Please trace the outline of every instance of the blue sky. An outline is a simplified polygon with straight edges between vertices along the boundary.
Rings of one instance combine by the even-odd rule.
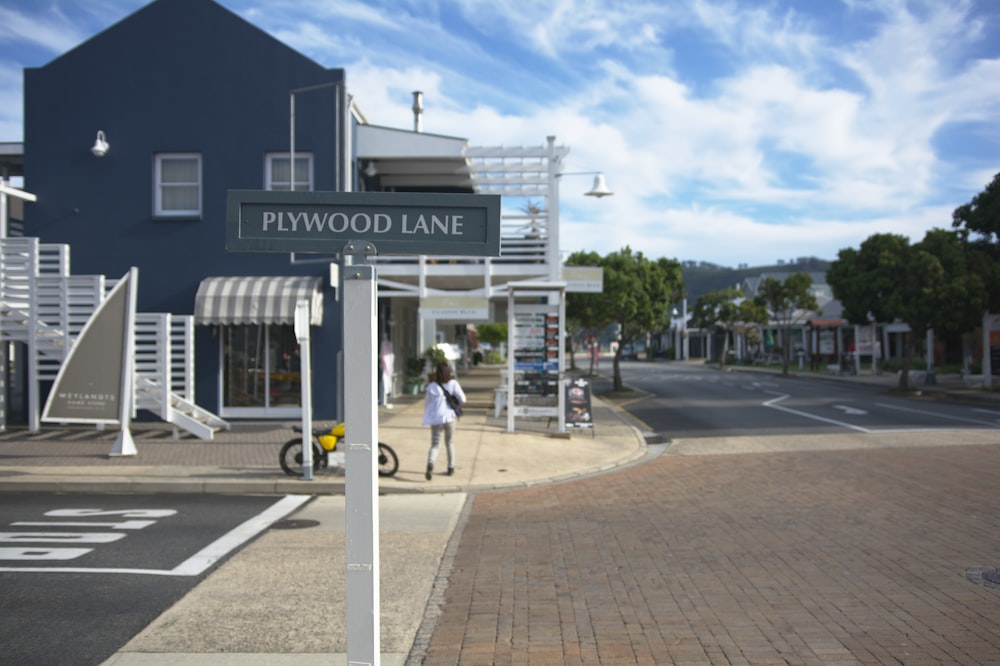
[[[809,255],[833,260],[841,247],[856,247],[874,232],[902,233],[917,242],[932,227],[950,227],[951,211],[982,190],[1000,167],[1000,0],[556,0],[535,3],[518,0],[222,0],[221,4],[324,66],[346,69],[349,89],[373,124],[412,128],[411,91],[424,91],[423,131],[467,138],[472,145],[543,145],[549,134],[571,149],[565,171],[603,170],[616,196],[596,200],[582,196],[592,182],[584,176],[562,178],[562,250],[610,252],[628,244],[649,256],[755,266]],[[22,139],[22,68],[41,66],[146,4],[143,0],[0,0],[0,142]]]

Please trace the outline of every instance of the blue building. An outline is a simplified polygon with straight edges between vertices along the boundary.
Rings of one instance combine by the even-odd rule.
[[[196,395],[199,404],[224,416],[291,416],[299,413],[295,338],[291,327],[297,289],[314,303],[314,377],[335,366],[341,343],[340,312],[328,264],[297,264],[286,254],[236,254],[225,251],[226,190],[290,189],[289,91],[316,86],[298,100],[294,189],[348,190],[354,177],[348,152],[351,118],[343,70],[322,67],[210,0],[157,0],[41,68],[25,70],[24,183],[39,199],[25,211],[25,234],[70,246],[73,274],[101,274],[118,279],[133,265],[139,268],[138,311],[195,314],[196,301],[202,308],[196,319]],[[323,420],[336,417],[336,382],[317,380],[314,391],[315,415]],[[212,279],[242,277],[242,281]]]

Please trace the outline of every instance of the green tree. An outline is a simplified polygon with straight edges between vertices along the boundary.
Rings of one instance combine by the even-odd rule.
[[[567,259],[567,265],[602,266],[604,276],[604,290],[600,293],[571,293],[567,300],[567,314],[586,326],[599,327],[614,323],[620,327],[619,345],[613,361],[613,381],[615,390],[621,390],[620,360],[623,347],[634,342],[662,325],[665,320],[670,303],[682,298],[683,290],[681,267],[678,261],[663,258],[652,260],[626,246],[621,250],[600,258],[595,252],[576,252]]]
[[[508,326],[506,322],[501,323],[486,323],[477,325],[476,329],[478,340],[495,345],[503,344],[507,342],[508,338]]]
[[[962,239],[967,242],[969,255],[967,259],[970,269],[982,277],[988,297],[989,310],[993,312],[1000,311],[1000,173],[998,173],[982,192],[976,195],[970,202],[955,209],[953,213],[953,228],[958,229]]]
[[[728,353],[731,333],[748,324],[763,324],[767,322],[767,312],[762,305],[754,301],[744,299],[741,291],[734,288],[726,288],[707,293],[699,298],[692,311],[692,322],[695,327],[707,330],[720,329],[724,332],[723,348],[720,358],[720,368],[724,368]]]
[[[802,324],[819,308],[815,295],[812,291],[812,278],[808,273],[800,272],[788,276],[783,282],[773,278],[765,278],[755,299],[756,305],[765,307],[778,328],[781,340],[782,372],[784,376],[788,374],[791,356],[791,345],[790,332],[793,325]]]
[[[927,296],[925,319],[938,335],[960,335],[974,330],[981,322],[983,310],[987,307],[987,287],[988,273],[977,255],[959,233],[942,229],[931,229],[916,247],[935,258],[943,271],[942,281]]]
[[[497,359],[500,355],[501,345],[505,345],[508,340],[508,326],[506,322],[501,323],[488,323],[478,324],[476,328],[478,341],[491,344],[495,351]]]
[[[923,343],[928,329],[934,328],[943,332],[960,332],[974,328],[977,313],[981,313],[985,297],[982,279],[972,271],[960,234],[937,229],[929,232],[920,243],[911,245],[907,238],[894,234],[875,234],[864,241],[857,251],[852,248],[842,249],[827,274],[827,281],[844,307],[844,315],[852,324],[868,323],[869,318],[882,322],[902,321],[908,325],[910,331],[903,333],[903,361],[899,384],[901,388],[909,388],[909,373],[914,355]]]
[[[983,192],[979,193],[968,203],[958,207],[953,213],[953,225],[956,229],[960,227],[977,235],[982,241],[993,245],[995,249],[1000,250],[1000,173],[996,173],[991,183],[987,185]]]

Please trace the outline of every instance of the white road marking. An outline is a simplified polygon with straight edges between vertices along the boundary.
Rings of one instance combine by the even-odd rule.
[[[865,410],[859,409],[844,405],[833,405],[833,409],[843,410],[846,415],[866,415],[869,413]]]
[[[764,402],[763,406],[794,414],[814,420],[835,425],[867,434],[911,433],[945,431],[950,428],[937,427],[921,428],[885,428],[871,429],[797,410],[776,404],[791,396],[787,394],[778,394],[767,392],[779,396],[771,400]],[[928,413],[922,410],[911,410],[920,413]]]
[[[869,429],[840,421],[823,417],[782,406],[777,403],[791,396],[787,394],[776,394],[779,396],[763,403],[764,406],[805,417],[811,419],[866,433],[872,432]]]
[[[287,495],[264,511],[252,517],[172,569],[168,570],[119,568],[47,567],[0,567],[0,572],[94,573],[156,575],[163,576],[198,576],[231,551],[255,536],[278,520],[289,514],[311,498],[307,495]]]
[[[977,425],[996,426],[996,421],[986,421],[932,412],[925,409],[916,409],[889,404],[883,403],[876,403],[876,405],[888,409],[923,414],[932,416],[942,419],[977,424]],[[991,413],[987,410],[974,410],[977,411],[985,411]]]

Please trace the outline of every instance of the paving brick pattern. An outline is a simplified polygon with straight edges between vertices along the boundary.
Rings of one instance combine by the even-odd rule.
[[[441,612],[425,652],[426,664],[1000,664],[1000,589],[975,584],[965,577],[967,568],[1000,566],[1000,444],[996,446],[895,449],[687,457],[664,456],[647,464],[584,480],[543,487],[477,494],[458,543]]]
[[[183,466],[217,466],[243,470],[257,468],[280,472],[278,466],[278,453],[282,444],[296,436],[291,421],[241,424],[232,431],[219,433],[216,440],[207,442],[185,433],[178,439],[173,438],[172,426],[162,422],[135,423],[130,431],[142,457],[107,457],[117,437],[117,427],[110,427],[104,431],[97,431],[91,426],[44,427],[39,433],[31,433],[23,426],[13,426],[0,433],[0,465],[16,467],[76,466],[80,467],[97,466],[111,468],[139,465],[152,466],[176,465]]]

